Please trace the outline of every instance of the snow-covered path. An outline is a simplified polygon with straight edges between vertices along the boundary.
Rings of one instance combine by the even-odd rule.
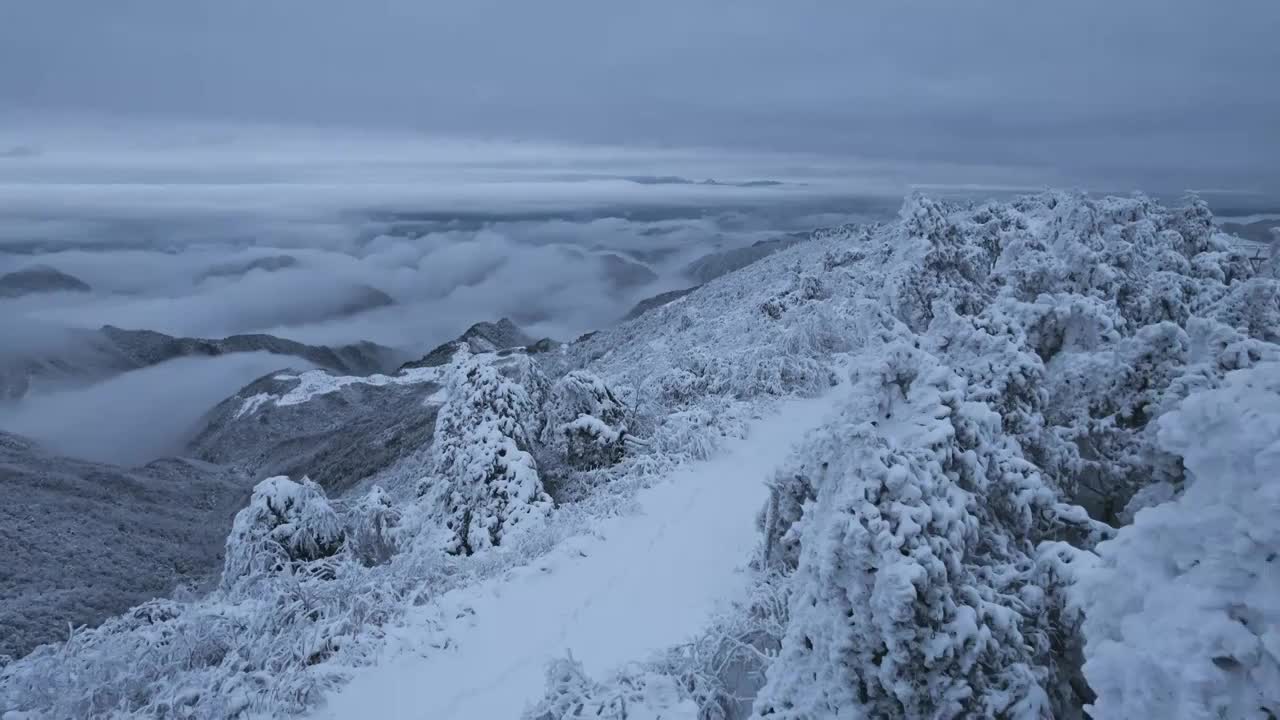
[[[513,720],[543,693],[546,664],[570,651],[594,677],[686,640],[703,628],[717,606],[743,589],[746,579],[741,569],[758,539],[753,519],[768,495],[764,482],[805,434],[823,421],[839,391],[832,391],[821,398],[786,401],[773,413],[750,424],[747,438],[729,441],[708,461],[690,464],[638,495],[640,512],[601,521],[592,537],[573,537],[531,565],[476,585],[451,592],[409,617],[407,627],[397,631],[376,666],[363,669],[315,715],[330,720],[415,718],[421,720]]]

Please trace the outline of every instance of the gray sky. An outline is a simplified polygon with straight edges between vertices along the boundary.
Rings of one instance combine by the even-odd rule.
[[[20,124],[50,112],[63,118],[129,116],[240,123],[298,124],[583,142],[713,146],[755,151],[804,151],[881,161],[1014,167],[1055,182],[1063,176],[1122,189],[1234,188],[1280,193],[1280,1],[1084,0],[1073,2],[994,2],[683,0],[606,1],[248,0],[77,0],[0,0],[0,121]]]

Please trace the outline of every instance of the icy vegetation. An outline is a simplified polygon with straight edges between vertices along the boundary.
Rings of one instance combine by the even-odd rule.
[[[631,320],[546,353],[476,352],[462,344],[422,382],[422,396],[441,403],[430,449],[395,467],[408,490],[330,498],[305,478],[265,480],[235,520],[221,586],[207,597],[158,600],[0,668],[0,708],[21,717],[247,717],[305,711],[378,655],[387,633],[413,608],[488,585],[613,516],[679,466],[708,459],[788,396],[830,395],[839,409],[772,472],[747,588],[695,638],[611,674],[593,676],[571,656],[551,665],[544,694],[526,698],[528,718],[966,718],[1272,718],[1280,716],[1279,496],[1274,473],[1280,441],[1280,288],[1273,266],[1252,264],[1195,197],[1172,209],[1148,199],[1048,193],[1003,203],[953,204],[914,194],[891,224],[834,228],[735,271]],[[253,394],[240,399],[243,421],[277,399]]]
[[[552,504],[542,485],[535,460],[529,451],[531,433],[529,426],[536,421],[536,398],[521,384],[499,373],[492,364],[465,359],[455,368],[447,388],[448,397],[437,420],[430,478],[424,480],[421,494],[430,498],[427,503],[441,507],[450,536],[445,549],[452,554],[469,554],[498,545],[530,524],[545,518]]]
[[[286,477],[272,477],[255,486],[249,505],[237,514],[228,540],[222,579],[223,585],[233,585],[244,579],[279,573],[296,564],[305,564],[331,557],[342,547],[344,536],[343,524],[325,496],[322,489],[307,477],[297,484]]]
[[[1280,530],[1280,486],[1274,473],[1280,458],[1280,364],[1270,363],[1228,374],[1221,387],[1190,396],[1179,408],[1158,418],[1157,442],[1165,450],[1181,457],[1187,472],[1180,496],[1137,514],[1133,523],[1097,549],[1102,561],[1079,584],[1089,651],[1084,673],[1098,695],[1094,714],[1109,717],[1263,717],[1280,707]]]

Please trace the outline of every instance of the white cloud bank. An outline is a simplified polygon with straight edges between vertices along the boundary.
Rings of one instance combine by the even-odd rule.
[[[473,141],[411,135],[261,127],[58,126],[0,127],[0,145],[27,148],[0,160],[0,273],[45,263],[92,285],[92,294],[39,295],[3,303],[5,311],[39,322],[85,327],[107,324],[204,337],[263,330],[310,342],[350,342],[367,339],[422,351],[475,323],[508,315],[537,333],[565,338],[612,323],[640,298],[687,284],[678,268],[702,254],[866,214],[853,197],[897,196],[899,181],[870,166],[862,178],[816,157],[671,148],[634,148],[503,141]],[[347,317],[372,290],[390,295],[394,305]]]

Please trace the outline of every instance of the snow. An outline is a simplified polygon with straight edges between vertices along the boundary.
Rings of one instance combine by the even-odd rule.
[[[146,608],[0,668],[0,705],[55,718],[104,716],[277,717],[308,711],[337,691],[319,717],[515,717],[529,701],[585,701],[609,718],[619,699],[666,686],[713,718],[728,692],[771,720],[841,717],[1079,717],[1089,702],[1093,718],[1242,716],[1233,709],[1266,706],[1280,718],[1276,591],[1276,404],[1253,394],[1280,395],[1280,380],[1228,380],[1226,374],[1280,358],[1280,264],[1257,264],[1214,227],[1204,202],[1166,209],[1144,197],[1092,199],[1078,194],[1048,193],[1007,203],[954,204],[912,196],[893,224],[832,230],[706,285],[675,302],[541,356],[493,360],[523,392],[480,393],[469,416],[470,386],[437,394],[445,369],[389,377],[279,376],[298,403],[349,385],[438,380],[413,391],[444,400],[435,427],[459,442],[409,456],[391,488],[459,489],[461,511],[496,507],[487,517],[508,517],[509,487],[524,487],[539,507],[549,486],[561,503],[525,540],[448,556],[445,520],[426,496],[333,504],[355,541],[320,559],[297,558],[201,600]],[[761,408],[828,389],[842,365],[860,372],[847,408],[782,465],[780,459],[822,408],[759,420]],[[608,466],[561,462],[562,427],[585,414],[620,432],[624,452]],[[763,535],[765,573],[735,574],[758,541],[752,520],[766,472],[771,488]],[[762,596],[780,608],[742,633],[713,609],[729,599],[747,613]],[[711,646],[745,640],[777,654],[739,661]],[[494,486],[492,469],[535,456],[518,483]],[[447,450],[476,470],[473,484],[436,459]],[[610,517],[636,491],[639,515]],[[1163,417],[1181,417],[1173,436]],[[169,607],[175,618],[149,619]]]
[[[274,399],[274,395],[267,393],[258,393],[246,399],[233,417],[237,419],[247,414],[251,415],[260,407],[264,404]]]
[[[306,403],[314,397],[338,391],[345,386],[358,383],[376,386],[417,384],[441,381],[441,368],[436,367],[409,368],[394,376],[375,374],[367,376],[336,376],[322,370],[307,371],[297,375],[276,375],[275,380],[299,380],[298,384],[275,401],[277,406],[285,406]]]
[[[420,494],[440,511],[440,517],[451,533],[446,549],[452,553],[468,554],[509,541],[547,518],[554,506],[546,492],[530,449],[531,426],[536,425],[538,404],[524,386],[503,375],[491,364],[469,361],[458,366],[447,381],[450,399],[438,412],[431,452],[431,474],[419,484]]]
[[[307,477],[296,483],[284,475],[264,479],[256,485],[248,505],[237,513],[227,542],[222,580],[224,584],[234,583],[246,577],[277,571],[283,565],[296,560],[311,560],[331,556],[340,549],[343,539],[342,523],[319,486]]]
[[[307,371],[297,375],[287,374],[274,375],[273,379],[279,381],[297,380],[298,384],[280,396],[268,393],[258,393],[244,400],[233,418],[238,419],[246,415],[251,415],[267,403],[273,401],[276,406],[286,406],[303,404],[318,396],[335,392],[346,386],[354,384],[364,384],[376,386],[417,384],[441,381],[441,369],[436,367],[408,368],[395,376],[376,374],[365,376],[336,376],[324,370]],[[444,397],[438,391],[433,397],[442,401]]]
[[[1181,456],[1189,474],[1184,492],[1174,500],[1137,511],[1133,524],[1096,548],[1100,559],[1076,586],[1085,612],[1085,676],[1097,695],[1089,714],[1103,720],[1143,716],[1175,719],[1275,717],[1280,710],[1280,575],[1274,564],[1280,553],[1280,488],[1274,471],[1280,458],[1280,363],[1267,363],[1228,374],[1222,387],[1190,395],[1178,409],[1159,418],[1159,442],[1167,450]]]
[[[608,673],[696,635],[721,604],[747,590],[747,578],[740,570],[759,538],[753,518],[769,494],[764,481],[810,429],[818,427],[831,409],[836,391],[819,398],[784,402],[773,415],[753,422],[745,438],[728,440],[710,460],[688,465],[637,496],[638,512],[601,521],[591,536],[575,536],[530,565],[477,585],[450,592],[411,614],[404,626],[392,631],[386,652],[376,666],[360,669],[351,683],[329,699],[314,717],[325,720],[372,717],[449,719],[514,718],[543,695],[546,664],[569,651],[592,674]]]

